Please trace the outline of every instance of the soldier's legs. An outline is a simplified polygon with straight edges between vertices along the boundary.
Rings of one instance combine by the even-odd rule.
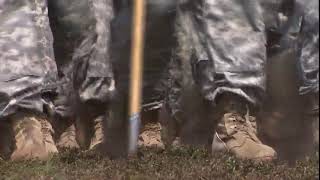
[[[315,146],[318,147],[319,141],[319,1],[314,0],[304,4],[296,4],[303,7],[304,11],[304,17],[301,29],[301,32],[298,39],[298,69],[300,80],[300,94],[303,98],[305,102],[304,107],[305,119],[306,123],[310,123],[313,127],[314,139]]]
[[[167,2],[163,1],[159,2],[153,1],[155,2],[148,1],[147,6],[148,10],[146,28],[146,39],[145,54],[144,69],[143,92],[143,104],[147,106],[153,108],[161,103],[161,83],[167,80],[162,81],[163,73],[170,57],[171,47],[173,40],[173,13],[171,4],[172,2],[174,7],[174,1]],[[118,122],[112,123],[107,125],[108,129],[106,133],[112,132],[117,132],[115,128],[123,128],[118,130],[119,136],[117,136],[126,138],[121,142],[126,142],[127,138],[124,134],[126,134],[127,124],[127,105],[129,84],[130,79],[129,75],[130,69],[130,62],[131,22],[132,4],[120,8],[113,24],[113,38],[112,49],[114,64],[114,68],[116,80],[117,95],[112,103],[115,108],[112,108],[117,117],[125,119],[114,119]],[[119,111],[125,114],[123,115],[118,115]],[[125,130],[125,132],[120,132]]]
[[[0,43],[0,58],[4,64],[0,68],[0,97],[0,114],[1,120],[4,116],[10,124],[13,138],[13,151],[10,159],[17,160],[37,158],[47,159],[49,154],[58,152],[52,137],[53,133],[51,122],[48,117],[52,106],[52,100],[55,95],[55,85],[57,73],[54,58],[52,46],[53,41],[50,26],[49,26],[47,2],[44,0],[34,1],[21,1],[17,2],[7,1],[3,1],[1,5],[3,9],[0,13],[0,17],[4,17],[0,24],[0,30],[1,34]]]
[[[61,132],[61,144],[68,145],[62,142],[70,142],[72,146],[77,146],[73,136],[76,135],[78,142],[83,149],[92,148],[103,141],[102,120],[105,119],[105,112],[107,109],[107,105],[111,97],[114,90],[114,85],[113,74],[110,61],[110,52],[109,48],[110,38],[110,24],[113,17],[113,1],[109,0],[105,1],[101,0],[96,1],[82,0],[77,3],[62,1],[50,1],[49,6],[51,9],[51,15],[53,32],[55,39],[55,50],[58,57],[59,57],[57,62],[60,73],[61,80],[67,88],[62,87],[61,90],[66,99],[61,105],[71,110],[71,114],[67,114],[61,113],[60,116],[67,126],[64,128],[67,132]],[[67,18],[71,15],[79,14],[71,18]],[[83,11],[87,12],[84,18]]]
[[[244,11],[251,10],[253,14],[257,13],[256,16],[250,17],[235,9],[239,5],[224,1],[218,3],[206,1],[206,11],[211,16],[193,16],[201,11],[201,2],[191,2],[188,6],[181,6],[182,18],[182,36],[178,34],[182,40],[189,39],[189,44],[180,40],[179,45],[183,50],[182,57],[182,61],[189,61],[189,63],[180,63],[186,64],[189,72],[194,80],[194,84],[196,91],[201,94],[204,102],[201,107],[209,115],[203,121],[208,122],[207,127],[211,128],[211,131],[217,130],[214,137],[214,151],[221,148],[230,151],[240,158],[260,160],[273,160],[276,156],[275,150],[265,145],[258,139],[255,123],[255,118],[251,117],[254,106],[258,107],[264,94],[265,78],[264,66],[266,57],[265,46],[264,27],[260,26],[262,22],[261,16],[258,12],[259,4],[255,4]],[[235,26],[225,27],[230,23],[238,24],[240,28],[245,24],[249,27],[254,24],[259,31],[252,31],[252,29],[233,29]],[[228,13],[217,13],[222,4],[229,8]],[[233,22],[228,17],[222,17],[226,14],[233,16],[238,20]],[[189,8],[191,3],[195,3],[195,8],[193,12]],[[218,19],[226,20],[224,24],[216,21]],[[203,133],[209,130],[205,128],[200,128]],[[182,77],[191,77],[184,73]],[[176,100],[182,97],[181,92]],[[214,125],[219,122],[217,129]],[[247,8],[245,4],[240,8]],[[226,31],[220,30],[226,27]],[[187,69],[181,69],[183,73]],[[247,19],[251,19],[250,24]],[[237,50],[242,48],[242,52]],[[186,54],[188,58],[184,58]],[[209,106],[209,110],[205,110]]]

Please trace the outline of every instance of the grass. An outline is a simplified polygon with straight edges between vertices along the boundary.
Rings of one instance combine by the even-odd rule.
[[[285,163],[276,162],[259,164],[249,161],[240,161],[227,154],[223,154],[209,155],[205,150],[187,149],[179,149],[166,151],[155,149],[142,149],[137,158],[128,160],[113,160],[91,153],[86,153],[75,151],[66,151],[46,162],[36,161],[16,162],[0,161],[0,179],[55,179],[59,180],[68,179],[117,179],[122,180],[167,179],[184,179],[188,180],[199,179],[289,179],[319,179],[319,153],[315,154],[314,157],[307,158],[303,161],[299,161],[295,165],[291,166]]]

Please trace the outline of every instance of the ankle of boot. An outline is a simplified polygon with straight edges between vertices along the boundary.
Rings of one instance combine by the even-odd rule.
[[[247,114],[248,109],[248,104],[245,99],[237,95],[230,93],[225,93],[218,97],[217,100],[218,111],[222,112],[223,114],[228,113],[238,113],[244,116],[245,115]]]

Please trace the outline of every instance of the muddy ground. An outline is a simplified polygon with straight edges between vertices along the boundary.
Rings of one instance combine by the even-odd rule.
[[[284,162],[263,163],[259,164],[249,161],[243,161],[235,159],[232,155],[226,154],[210,154],[205,150],[189,148],[179,148],[168,150],[164,150],[161,143],[158,126],[152,125],[146,127],[147,131],[140,137],[140,143],[141,147],[137,157],[129,160],[111,160],[108,158],[100,156],[93,152],[68,151],[64,151],[47,162],[36,161],[18,162],[12,162],[0,161],[0,179],[57,179],[59,180],[68,179],[130,179],[136,180],[144,179],[184,179],[188,180],[201,179],[297,179],[319,179],[319,153],[315,153],[312,157],[308,157],[301,161],[291,164]]]

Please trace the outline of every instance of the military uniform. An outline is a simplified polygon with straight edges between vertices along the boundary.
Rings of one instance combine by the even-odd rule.
[[[277,15],[272,21],[275,25],[268,33],[268,66],[267,99],[261,115],[261,125],[259,131],[268,141],[274,144],[278,151],[281,158],[296,158],[303,157],[308,153],[313,152],[314,148],[313,144],[318,144],[318,98],[318,74],[319,72],[318,29],[318,10],[319,6],[317,1],[300,1],[293,0],[291,1],[283,1],[278,11]],[[314,135],[312,138],[312,131]]]
[[[312,119],[313,123],[313,127],[314,143],[317,148],[319,144],[319,1],[314,0],[309,2],[306,7],[305,12],[303,25],[302,32],[300,43],[301,50],[300,53],[300,66],[303,71],[302,76],[303,82],[300,89],[300,94],[304,95],[309,93],[309,103],[307,111],[306,109],[307,114],[311,114]],[[303,4],[303,2],[300,3]]]
[[[255,110],[260,108],[265,96],[266,82],[267,38],[266,33],[268,25],[264,5],[260,1],[252,0],[248,1],[203,0],[199,1],[180,1],[176,26],[178,41],[177,56],[173,60],[170,72],[171,78],[168,91],[169,95],[166,102],[167,109],[177,123],[173,123],[177,127],[186,124],[191,127],[186,132],[194,132],[188,143],[201,142],[210,144],[214,133],[214,150],[223,149],[230,151],[240,158],[263,160],[270,160],[276,158],[276,153],[272,148],[263,144],[257,136],[256,121],[253,116]],[[176,132],[172,132],[172,128],[168,127],[171,135],[188,136],[183,128]]]
[[[76,134],[82,148],[92,148],[98,144],[101,144],[103,140],[102,124],[107,105],[111,100],[115,91],[115,84],[111,60],[111,53],[110,49],[111,37],[111,22],[114,16],[114,5],[112,0],[101,0],[97,1],[83,0],[78,2],[68,1],[49,1],[49,7],[51,10],[50,16],[55,42],[54,46],[61,84],[59,91],[59,96],[55,102],[56,110],[56,115],[60,120],[59,125],[61,137],[61,144],[77,147],[75,139]],[[69,145],[66,141],[71,138],[72,140]]]
[[[48,11],[47,2],[43,0],[20,0],[18,1],[1,1],[0,6],[0,16],[1,20],[0,27],[0,49],[1,53],[0,57],[2,64],[0,68],[0,114],[1,124],[5,120],[10,121],[15,140],[13,146],[14,150],[11,156],[12,159],[20,159],[37,157],[42,158],[47,158],[50,153],[56,153],[57,149],[54,144],[52,135],[53,131],[48,115],[44,112],[49,112],[53,104],[53,100],[56,94],[56,81],[58,80],[57,71],[53,49],[53,39],[48,17]],[[1,144],[0,146],[6,146],[9,144]]]
[[[0,69],[1,78],[0,83],[0,113],[1,123],[9,121],[14,139],[12,159],[48,158],[48,154],[58,152],[54,140],[57,139],[59,145],[69,147],[78,147],[75,137],[75,128],[74,121],[77,117],[86,118],[92,123],[93,138],[89,140],[92,147],[102,142],[102,116],[104,116],[106,105],[111,98],[115,87],[109,54],[110,32],[110,23],[113,16],[113,2],[108,0],[92,1],[85,0],[80,2],[35,0],[25,0],[21,1],[0,1],[0,12],[1,23],[0,32],[0,58],[3,64]],[[54,135],[53,127],[59,134]],[[1,149],[6,145],[1,144]],[[91,105],[99,105],[94,107]]]
[[[305,2],[306,1],[297,0],[295,6],[295,11],[296,17],[301,21],[292,21],[295,22],[300,22],[300,29],[299,33],[297,37],[297,55],[298,63],[299,85],[299,94],[303,97],[304,103],[304,110],[305,116],[304,120],[309,124],[312,124],[313,132],[313,137],[315,146],[318,147],[319,141],[319,1],[312,0]],[[295,25],[291,22],[291,26]]]
[[[155,0],[148,0],[146,3],[147,12],[146,19],[145,40],[144,67],[143,92],[143,104],[142,111],[151,111],[159,109],[161,107],[164,96],[164,87],[167,81],[167,77],[166,68],[170,60],[173,46],[175,42],[174,35],[174,29],[175,1],[163,0],[159,1]],[[112,40],[111,47],[113,68],[116,82],[116,96],[110,108],[112,109],[110,114],[109,121],[106,125],[106,135],[107,147],[113,146],[111,154],[120,155],[126,155],[127,127],[127,109],[129,89],[130,75],[131,33],[132,17],[132,2],[127,0],[116,1],[115,19],[112,23]]]

